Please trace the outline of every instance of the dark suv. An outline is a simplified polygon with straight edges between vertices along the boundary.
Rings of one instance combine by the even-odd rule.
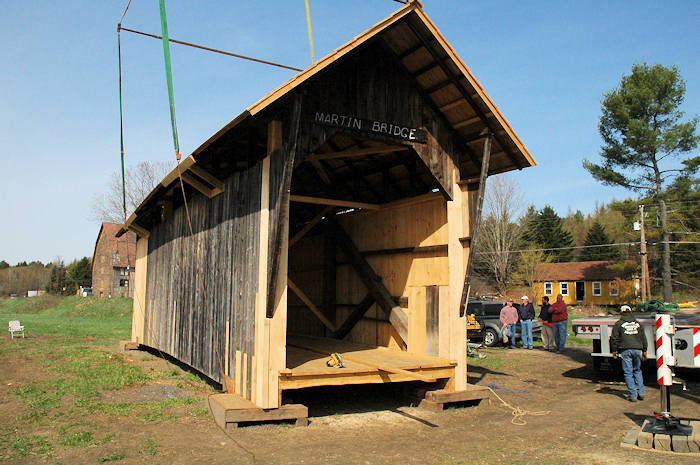
[[[481,326],[481,330],[473,331],[469,331],[469,337],[478,339],[483,338],[484,345],[491,347],[501,343],[500,330],[501,332],[500,313],[501,309],[506,305],[506,301],[494,300],[479,300],[470,298],[467,308],[467,314],[474,314],[475,318]],[[541,338],[541,322],[536,318],[533,322],[533,338]],[[520,325],[516,324],[516,340],[521,342],[520,329]],[[515,302],[513,305],[517,310],[521,305]]]

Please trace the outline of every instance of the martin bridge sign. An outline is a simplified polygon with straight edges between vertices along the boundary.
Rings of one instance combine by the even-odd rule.
[[[395,123],[369,119],[365,119],[349,115],[345,115],[337,113],[315,112],[314,123],[324,125],[343,128],[373,134],[399,139],[404,141],[420,143],[427,143],[427,131]]]

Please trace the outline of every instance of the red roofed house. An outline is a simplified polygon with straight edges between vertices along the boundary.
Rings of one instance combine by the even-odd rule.
[[[121,225],[104,222],[101,226],[95,246],[92,263],[92,277],[93,295],[101,297],[133,297],[133,281],[135,269],[136,234],[130,231],[117,239],[116,234]]]
[[[619,305],[633,301],[639,292],[640,285],[635,262],[593,261],[585,262],[549,263],[539,264],[536,269],[534,286],[535,296],[538,303],[542,296],[548,296],[551,302],[555,301],[557,295],[561,293],[566,303],[570,305],[578,304],[589,305]]]

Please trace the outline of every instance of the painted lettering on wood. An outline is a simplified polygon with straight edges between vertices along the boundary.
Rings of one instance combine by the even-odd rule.
[[[420,143],[427,143],[427,134],[426,130],[378,120],[365,119],[350,115],[345,115],[337,113],[323,112],[315,112],[313,121],[317,124],[343,128],[395,138],[406,141]]]

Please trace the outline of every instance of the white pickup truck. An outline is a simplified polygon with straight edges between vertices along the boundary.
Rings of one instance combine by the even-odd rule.
[[[691,368],[700,368],[700,315],[694,314],[673,313],[671,319],[675,329],[675,333],[672,338],[672,348],[676,367]],[[592,355],[594,369],[600,369],[602,361],[606,358],[612,359],[612,354],[610,350],[610,338],[614,324],[618,321],[619,316],[610,315],[603,317],[589,317],[572,320],[572,330],[577,337],[592,339],[593,343]],[[635,312],[634,314],[644,331],[648,344],[647,355],[648,359],[652,360],[656,358],[655,325],[656,313]]]

